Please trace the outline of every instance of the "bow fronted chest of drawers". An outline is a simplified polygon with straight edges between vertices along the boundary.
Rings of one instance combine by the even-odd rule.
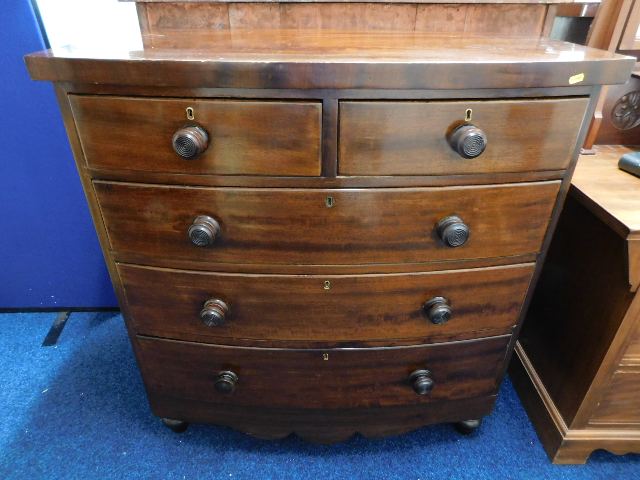
[[[33,79],[54,81],[77,165],[154,413],[177,431],[191,421],[228,425],[259,437],[278,438],[294,432],[311,440],[329,442],[345,439],[357,432],[370,436],[397,434],[434,422],[459,422],[460,429],[472,430],[492,409],[541,257],[548,243],[601,84],[625,82],[634,60],[562,42],[528,39],[437,36],[419,32],[223,29],[202,28],[143,36],[144,47],[127,51],[68,48],[29,55],[26,60]]]

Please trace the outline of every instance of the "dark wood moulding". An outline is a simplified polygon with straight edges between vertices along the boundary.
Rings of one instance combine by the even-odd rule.
[[[624,83],[636,59],[563,42],[537,38],[492,38],[479,36],[439,35],[415,32],[288,30],[250,30],[191,32],[187,31],[158,36],[144,43],[149,47],[133,46],[129,49],[115,48],[62,48],[26,55],[26,61],[33,79],[59,82],[152,86],[156,87],[237,88],[355,89],[364,88],[397,89],[481,89],[579,86]]]

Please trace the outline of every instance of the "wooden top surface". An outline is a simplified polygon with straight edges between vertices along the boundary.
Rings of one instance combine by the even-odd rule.
[[[26,59],[32,78],[40,80],[109,84],[196,87],[274,88],[383,88],[414,89],[506,88],[576,86],[625,83],[636,59],[564,42],[535,38],[492,38],[473,36],[446,36],[415,32],[387,32],[377,31],[357,32],[302,30],[235,30],[200,33],[186,32],[144,37],[145,48],[124,49],[101,45],[62,48],[28,55]]]
[[[596,155],[584,155],[580,156],[572,181],[572,190],[574,195],[597,216],[624,237],[631,237],[640,236],[640,178],[618,169],[617,162],[624,153],[640,150],[640,146],[634,149],[622,146],[603,146],[595,146]]]

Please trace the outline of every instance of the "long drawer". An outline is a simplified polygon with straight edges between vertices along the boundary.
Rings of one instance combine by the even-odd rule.
[[[99,169],[173,173],[240,175],[316,176],[320,174],[321,102],[212,100],[198,99],[169,99],[70,95],[70,101],[87,166]],[[201,126],[208,136],[208,147],[196,158],[187,160],[180,157],[172,148],[172,141],[175,131],[194,124]],[[193,120],[187,118],[186,108],[192,108]]]
[[[425,404],[436,401],[488,396],[496,393],[498,373],[506,352],[509,335],[481,340],[422,346],[363,349],[297,350],[227,347],[141,337],[136,338],[141,369],[150,396],[156,395],[221,404],[257,406],[330,409]],[[419,395],[414,389],[416,377],[411,380],[411,374],[417,370],[427,370],[432,384],[431,392]],[[232,372],[237,378],[234,390],[230,393],[229,373],[223,379],[222,372]]]
[[[124,287],[130,313],[137,332],[145,335],[228,344],[241,339],[340,342],[352,343],[380,340],[412,341],[416,343],[476,338],[510,333],[517,319],[533,270],[533,264],[453,271],[408,274],[319,276],[307,275],[254,275],[180,271],[119,264],[118,271]],[[209,305],[216,300],[223,302],[222,320],[206,323]],[[426,302],[434,298],[438,299],[425,307]],[[447,312],[443,318],[441,307]]]
[[[586,98],[544,100],[438,101],[394,102],[382,101],[340,102],[339,172],[342,175],[446,175],[480,173],[519,172],[565,169],[569,164],[588,101]],[[463,158],[449,145],[450,133],[467,119],[469,123],[481,129],[486,137],[486,150],[475,158]]]
[[[206,269],[217,263],[298,264],[336,265],[415,262],[420,263],[449,260],[502,257],[539,252],[560,183],[555,182],[473,187],[367,189],[328,190],[224,188],[198,188],[140,185],[95,181],[94,186],[111,247],[118,261],[160,266],[168,259],[184,268]],[[439,221],[456,214],[471,232],[463,246],[449,247],[438,235],[436,226]],[[195,246],[188,235],[189,230],[202,232],[201,216],[209,216],[217,222],[219,229],[211,246]],[[209,221],[208,231],[214,230]]]

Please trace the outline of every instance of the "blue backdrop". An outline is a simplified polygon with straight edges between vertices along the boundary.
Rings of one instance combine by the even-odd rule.
[[[0,18],[0,297],[0,308],[104,307],[117,305],[76,170],[51,84],[30,81],[23,59],[24,54],[46,48],[29,0],[14,0],[3,4],[3,14]]]

